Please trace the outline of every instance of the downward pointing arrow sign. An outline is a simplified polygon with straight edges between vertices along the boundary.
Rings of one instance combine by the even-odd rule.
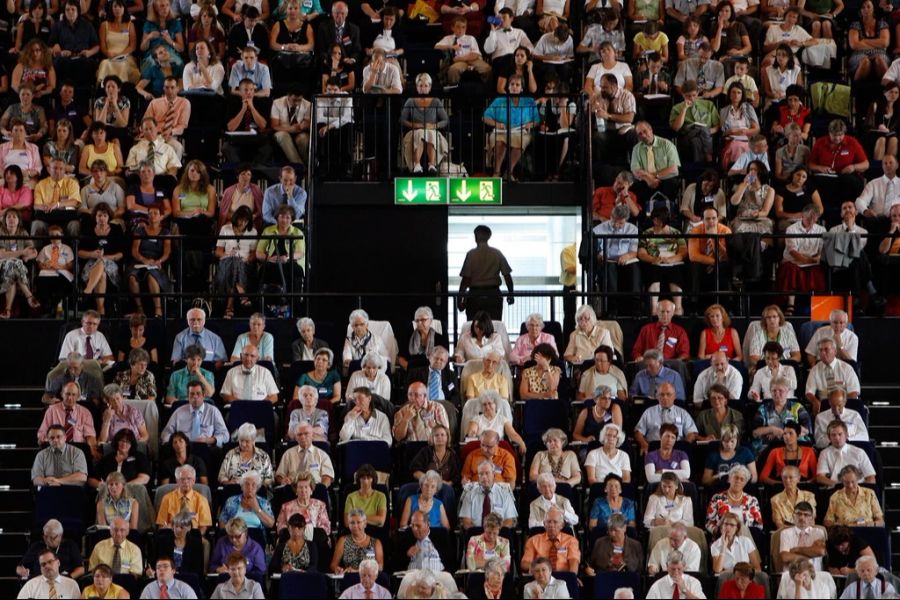
[[[464,179],[461,183],[461,189],[457,191],[457,197],[464,202],[467,201],[471,194],[467,189],[467,184]]]
[[[407,201],[412,202],[418,194],[418,191],[414,190],[413,185],[413,181],[409,180],[407,184],[407,189],[402,192],[402,194]]]

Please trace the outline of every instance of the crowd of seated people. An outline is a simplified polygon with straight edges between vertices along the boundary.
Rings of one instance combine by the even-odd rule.
[[[707,328],[689,336],[678,323],[673,301],[661,299],[654,319],[626,339],[613,321],[598,321],[589,304],[578,309],[579,320],[561,360],[541,314],[530,314],[518,342],[509,345],[504,325],[481,312],[463,327],[453,362],[430,309],[421,306],[399,336],[358,308],[349,315],[340,363],[309,317],[297,320],[296,341],[278,343],[262,315],[254,315],[229,349],[199,308],[187,312],[187,327],[173,337],[170,364],[159,370],[160,348],[144,334],[145,317],[133,316],[128,333],[110,344],[96,310],[66,335],[47,389],[32,477],[36,489],[67,487],[86,508],[83,525],[101,528],[87,534],[85,550],[64,544],[59,521],[48,521],[16,571],[25,581],[20,598],[79,590],[148,597],[190,597],[199,591],[230,598],[242,590],[252,598],[296,583],[287,573],[336,574],[341,597],[514,597],[570,597],[574,586],[631,588],[632,597],[858,597],[872,586],[885,592],[895,579],[878,566],[886,537],[883,486],[859,391],[859,340],[840,309],[800,347],[795,331],[773,304],[743,335],[731,325],[727,309],[717,303],[706,309]],[[233,421],[233,411],[253,405],[272,420]],[[392,365],[402,344],[405,367]]]

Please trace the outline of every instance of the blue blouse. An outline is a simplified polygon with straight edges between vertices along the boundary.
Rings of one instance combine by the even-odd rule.
[[[245,511],[241,506],[241,495],[236,495],[228,498],[220,513],[220,521],[227,522],[234,517],[238,517],[242,518],[249,528],[265,528],[257,514],[249,511]],[[261,510],[274,519],[274,517],[272,509],[269,500],[261,496],[256,496]]]
[[[428,514],[430,527],[433,528],[443,528],[440,517],[441,513],[442,502],[438,499],[433,497],[432,506]],[[418,511],[419,511],[419,494],[411,495],[411,510],[410,515]]]
[[[503,123],[508,128],[518,128],[530,123],[537,124],[540,120],[540,116],[534,98],[523,96],[516,96],[518,99],[518,105],[510,103],[507,97],[503,97],[495,98],[485,111],[484,117],[489,118],[499,123]]]
[[[627,522],[637,521],[636,517],[635,504],[631,499],[623,497],[621,509],[617,511],[611,509],[605,496],[601,496],[595,500],[590,513],[590,519],[597,519],[599,526],[605,528],[606,524],[611,516],[616,513],[621,513]]]

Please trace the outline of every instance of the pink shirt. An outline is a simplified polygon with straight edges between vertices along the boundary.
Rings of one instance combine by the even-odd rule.
[[[0,145],[0,164],[5,168],[11,165],[17,165],[24,170],[28,169],[40,171],[42,168],[42,164],[38,147],[34,144],[26,142],[26,147],[23,149],[13,149],[13,142],[7,142]]]
[[[532,359],[532,353],[535,346],[544,343],[551,345],[558,354],[555,338],[552,334],[544,332],[540,333],[535,344],[531,343],[530,337],[527,332],[518,337],[510,354],[510,364],[521,365]]]
[[[31,189],[24,185],[17,191],[12,191],[4,187],[0,189],[0,209],[5,209],[11,207],[31,207],[33,203],[32,193]]]
[[[88,437],[96,437],[92,416],[89,410],[83,406],[77,404],[73,407],[72,414],[74,433],[71,441],[75,443],[84,443]],[[38,443],[43,443],[47,441],[47,436],[48,430],[51,425],[66,425],[66,410],[63,402],[58,402],[47,408],[43,420],[37,433]]]

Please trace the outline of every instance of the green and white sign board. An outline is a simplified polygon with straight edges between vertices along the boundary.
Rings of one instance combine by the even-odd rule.
[[[500,178],[450,178],[449,183],[449,204],[478,205],[502,205],[502,182]]]
[[[448,180],[444,178],[420,178],[395,178],[394,196],[395,204],[402,205],[448,205],[447,187]]]
[[[484,205],[502,205],[502,180],[498,178],[467,178],[415,177],[400,177],[394,179],[394,199],[396,205],[467,205],[471,206]]]

